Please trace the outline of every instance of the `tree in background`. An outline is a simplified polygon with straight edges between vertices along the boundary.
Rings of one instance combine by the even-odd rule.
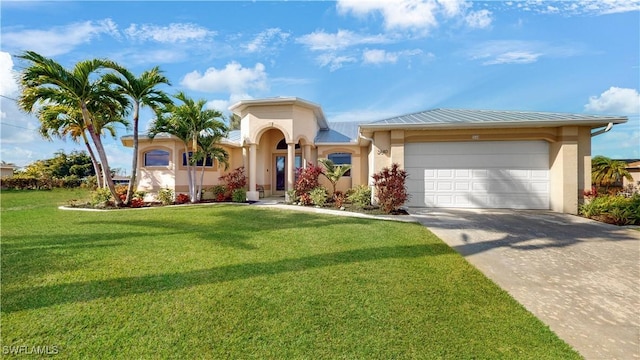
[[[19,58],[27,61],[29,65],[22,71],[20,81],[22,92],[18,99],[18,103],[21,109],[30,113],[36,111],[38,106],[58,104],[76,108],[80,110],[88,133],[93,142],[102,166],[107,186],[117,205],[121,207],[123,203],[116,192],[114,183],[109,170],[108,159],[101,138],[101,132],[96,123],[96,113],[90,104],[96,104],[106,101],[120,104],[118,116],[124,117],[126,113],[127,99],[119,92],[114,90],[100,76],[102,70],[120,68],[116,63],[106,60],[87,60],[76,63],[73,69],[68,70],[55,61],[32,51],[25,51]]]
[[[622,182],[623,178],[633,181],[633,177],[626,168],[627,164],[623,161],[613,160],[604,156],[595,156],[592,160],[592,168],[591,172],[593,185],[604,186],[608,190],[610,186]]]
[[[229,130],[240,130],[241,122],[241,117],[235,114],[232,114],[229,121]]]
[[[135,191],[137,176],[137,166],[139,142],[139,114],[141,106],[149,106],[155,113],[161,105],[166,105],[171,103],[171,99],[162,91],[157,88],[162,84],[170,85],[169,80],[162,73],[158,66],[144,72],[138,78],[125,68],[120,67],[116,69],[118,74],[111,73],[104,75],[104,80],[111,83],[124,95],[130,100],[133,110],[133,155],[132,160],[131,175],[124,204],[129,205]]]
[[[42,137],[50,141],[55,137],[64,140],[68,135],[74,142],[78,142],[81,137],[85,146],[91,159],[96,177],[97,186],[100,188],[104,186],[104,174],[87,136],[87,129],[80,110],[75,107],[71,107],[66,105],[55,104],[42,106],[37,112],[37,116],[40,122],[39,132]],[[114,139],[116,135],[115,123],[120,123],[128,127],[128,123],[121,117],[117,115],[117,108],[119,104],[110,104],[106,101],[92,105],[104,107],[101,111],[94,110],[96,126],[102,134],[110,134]]]

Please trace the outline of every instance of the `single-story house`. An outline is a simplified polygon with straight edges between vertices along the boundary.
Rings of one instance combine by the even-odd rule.
[[[630,185],[636,186],[640,186],[640,159],[623,159],[619,161],[622,161],[626,163],[626,169],[631,175],[633,179],[631,181],[626,178],[623,178],[622,186],[626,187]]]
[[[396,162],[408,172],[407,188],[411,196],[407,206],[414,207],[513,208],[520,209],[550,209],[557,212],[577,213],[584,189],[590,189],[591,157],[591,138],[610,129],[613,125],[626,122],[628,118],[577,114],[511,111],[435,109],[366,123],[348,122],[328,123],[321,106],[294,96],[241,101],[231,106],[229,110],[241,118],[241,130],[232,131],[222,144],[230,154],[230,170],[244,165],[249,177],[248,200],[257,200],[263,191],[266,196],[284,195],[294,184],[295,169],[328,157],[338,164],[351,164],[351,171],[338,182],[338,190],[344,190],[362,184],[370,184],[371,175]],[[187,192],[186,158],[182,144],[173,136],[161,135],[152,140],[144,136],[140,137],[138,157],[139,170],[138,189],[151,192],[168,187],[177,192]],[[209,160],[205,165],[205,186],[213,186],[226,170]],[[132,147],[132,136],[123,136],[122,144]]]
[[[14,173],[16,167],[12,164],[2,163],[4,164],[0,164],[0,178],[6,178],[13,177]]]

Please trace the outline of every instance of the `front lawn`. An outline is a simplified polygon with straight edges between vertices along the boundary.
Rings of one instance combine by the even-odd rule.
[[[498,358],[561,359],[580,358],[574,351],[531,314],[426,229],[418,224],[328,216],[239,205],[215,205],[88,212],[57,210],[56,206],[71,198],[85,196],[82,190],[43,192],[2,191],[1,206],[2,263],[1,330],[3,353],[17,346],[54,348],[64,358],[298,358],[313,359]]]

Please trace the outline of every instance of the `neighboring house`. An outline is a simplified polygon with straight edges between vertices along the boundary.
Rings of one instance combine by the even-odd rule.
[[[115,185],[128,185],[130,180],[130,178],[126,176],[116,175],[115,174],[112,178],[113,181]]]
[[[632,182],[625,178],[623,180],[623,186],[625,187],[631,184],[635,186],[640,186],[640,159],[622,159],[622,161],[626,163],[626,170],[630,173],[633,178]]]
[[[0,178],[9,177],[13,177],[15,168],[16,167],[12,164],[2,163],[0,166]]]
[[[350,173],[339,181],[338,189],[343,191],[356,185],[369,184],[372,175],[395,162],[408,171],[407,187],[411,196],[407,206],[422,207],[511,208],[522,209],[550,209],[557,212],[576,213],[584,190],[590,188],[591,137],[603,132],[591,130],[628,121],[625,117],[619,117],[533,112],[437,109],[361,124],[355,122],[329,123],[319,105],[294,97],[239,101],[229,109],[241,118],[241,131],[232,131],[222,144],[230,153],[230,169],[245,165],[249,179],[248,200],[258,200],[258,189],[263,190],[266,196],[281,195],[293,187],[296,168],[317,163],[318,158],[329,158],[340,164],[352,165]],[[180,192],[187,192],[187,178],[183,145],[172,136],[164,135],[151,140],[141,135],[139,154],[139,190],[154,192],[166,186]],[[226,171],[216,163],[207,163],[205,167],[205,186],[218,184],[218,177]],[[126,146],[132,146],[132,136],[124,136],[121,142]]]

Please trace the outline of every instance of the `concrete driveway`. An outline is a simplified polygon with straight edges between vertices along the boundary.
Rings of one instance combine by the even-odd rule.
[[[466,258],[471,263],[509,293],[587,359],[640,359],[640,231],[603,224],[575,216],[544,211],[432,209],[410,209],[411,215]]]

